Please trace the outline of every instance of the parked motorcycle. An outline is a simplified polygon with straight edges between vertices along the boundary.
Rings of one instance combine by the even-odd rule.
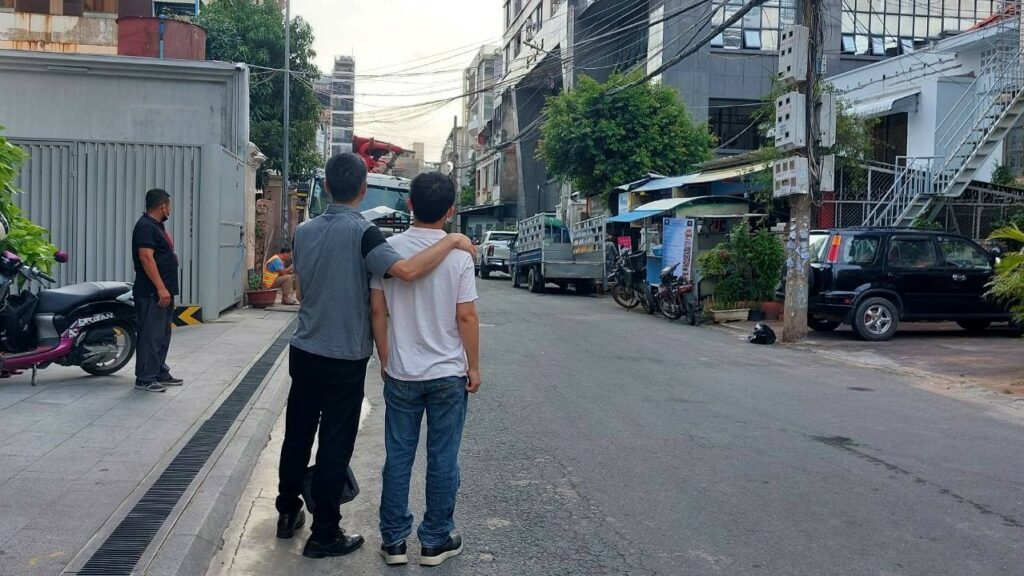
[[[4,352],[0,357],[0,374],[9,375],[24,369],[32,368],[32,385],[35,385],[36,371],[55,363],[65,366],[78,366],[91,375],[111,375],[122,369],[132,358],[136,348],[137,318],[130,284],[122,282],[85,282],[58,289],[42,289],[37,295],[25,290],[12,294],[12,288],[19,276],[29,281],[43,283],[55,283],[54,278],[36,268],[28,266],[15,253],[5,252],[0,257],[0,347]],[[67,254],[58,253],[57,262],[67,262]]]
[[[696,325],[696,308],[692,297],[694,290],[694,284],[675,273],[681,264],[677,264],[662,269],[660,275],[661,285],[658,292],[658,306],[663,316],[670,320],[677,320],[682,317],[685,312],[691,325]]]
[[[641,305],[650,315],[657,311],[656,300],[650,286],[646,280],[646,270],[643,253],[632,254],[624,253],[618,259],[614,270],[609,278],[609,284],[612,285],[611,294],[616,303],[625,308],[630,309]]]

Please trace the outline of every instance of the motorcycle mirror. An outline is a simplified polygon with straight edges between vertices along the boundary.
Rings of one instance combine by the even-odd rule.
[[[56,262],[61,263],[67,263],[69,260],[69,254],[65,251],[61,250],[56,253],[54,257]]]

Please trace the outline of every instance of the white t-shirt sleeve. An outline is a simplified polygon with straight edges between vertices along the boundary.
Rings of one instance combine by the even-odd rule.
[[[384,287],[382,278],[377,275],[372,275],[370,282],[370,288],[374,290],[384,291]]]
[[[459,304],[469,303],[478,300],[476,285],[475,268],[472,258],[466,255],[462,264],[459,283],[458,300]]]

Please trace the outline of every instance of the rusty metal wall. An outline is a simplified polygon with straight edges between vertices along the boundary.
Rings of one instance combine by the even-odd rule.
[[[173,198],[172,216],[169,224],[181,265],[180,275],[181,303],[198,303],[198,229],[196,222],[200,164],[200,147],[193,146],[90,142],[14,141],[30,155],[21,171],[17,184],[24,192],[16,200],[28,218],[51,231],[53,243],[71,253],[70,263],[56,267],[57,277],[61,285],[84,281],[111,280],[132,281],[134,274],[130,248],[132,229],[144,210],[145,191],[155,187],[166,189]]]

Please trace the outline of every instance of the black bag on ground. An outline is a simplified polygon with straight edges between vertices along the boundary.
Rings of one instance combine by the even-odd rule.
[[[775,343],[777,338],[775,333],[770,326],[762,322],[757,322],[751,335],[748,339],[749,342],[757,344],[770,345]]]
[[[37,343],[36,328],[34,321],[34,316],[38,303],[38,297],[31,292],[26,291],[8,296],[6,304],[0,312],[0,349],[11,353],[27,351],[35,347]]]
[[[341,501],[341,505],[352,501],[359,495],[359,487],[351,467],[347,467],[343,483]],[[315,466],[309,466],[303,481],[303,499],[309,512],[314,513],[315,505],[312,495],[312,486],[315,470]]]

